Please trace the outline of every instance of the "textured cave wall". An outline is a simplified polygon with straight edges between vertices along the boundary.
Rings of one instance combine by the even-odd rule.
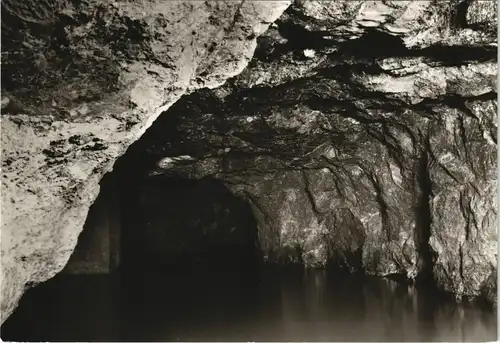
[[[26,1],[2,0],[2,90],[1,147],[2,151],[1,294],[1,323],[12,312],[25,289],[53,276],[65,266],[75,246],[89,208],[99,192],[98,182],[130,144],[143,134],[156,118],[183,94],[201,87],[215,87],[237,74],[246,66],[254,51],[257,37],[289,6],[289,1],[216,1],[104,1],[90,0],[78,1],[60,0]]]
[[[497,68],[496,3],[488,1],[340,2],[305,1],[289,8],[260,39],[254,58],[243,72],[219,88],[201,90],[180,100],[131,148],[130,153],[142,156],[142,163],[151,173],[200,178],[208,175],[223,180],[234,193],[245,197],[252,207],[259,226],[259,239],[266,261],[280,263],[287,261],[313,266],[331,265],[376,275],[399,274],[418,281],[434,280],[440,288],[455,293],[457,297],[482,295],[495,302],[497,255],[497,205],[496,201],[497,133]]]

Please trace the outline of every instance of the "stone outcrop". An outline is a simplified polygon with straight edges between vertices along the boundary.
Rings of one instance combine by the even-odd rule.
[[[72,253],[89,209],[99,190],[99,181],[128,146],[145,132],[155,119],[182,95],[202,87],[215,87],[242,71],[253,55],[257,38],[291,4],[287,1],[241,2],[229,1],[74,1],[60,0],[26,1],[2,0],[2,95],[1,142],[2,146],[1,307],[1,323],[11,313],[26,288],[50,278],[63,268]]]
[[[483,1],[469,2],[322,2],[308,1],[291,7],[260,39],[254,59],[242,73],[218,88],[201,90],[178,101],[130,150],[153,175],[164,174],[193,178],[214,177],[225,182],[232,191],[250,203],[258,223],[260,244],[265,260],[277,263],[299,263],[309,266],[331,265],[376,275],[402,275],[410,279],[435,281],[439,287],[460,297],[482,295],[495,302],[497,251],[497,178],[496,3]]]

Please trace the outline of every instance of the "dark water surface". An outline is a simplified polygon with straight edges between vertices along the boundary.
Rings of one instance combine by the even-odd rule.
[[[2,327],[2,338],[6,340],[27,341],[468,341],[495,341],[497,337],[497,321],[495,312],[472,305],[456,304],[435,294],[393,281],[374,277],[352,276],[339,277],[320,270],[301,271],[293,270],[277,270],[254,273],[207,272],[191,275],[187,272],[166,274],[147,272],[126,276],[60,276],[27,292],[18,309]]]

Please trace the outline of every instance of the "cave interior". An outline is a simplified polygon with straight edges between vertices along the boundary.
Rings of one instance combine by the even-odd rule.
[[[480,300],[496,293],[496,272],[490,247],[496,243],[492,194],[496,179],[496,96],[496,45],[440,42],[411,46],[397,33],[364,26],[357,35],[340,24],[307,17],[297,2],[260,37],[252,59],[246,69],[216,89],[203,88],[179,98],[114,164],[113,169],[101,179],[99,195],[91,207],[76,247],[65,268],[56,277],[27,291],[15,313],[2,325],[3,338],[18,340],[227,340],[311,340],[366,340],[372,333],[382,340],[455,340],[457,332],[447,328],[461,325],[461,340],[497,336],[491,308]],[[464,20],[470,1],[464,1],[465,7],[458,6],[449,32],[478,29]],[[239,321],[269,321],[269,327],[252,337],[253,324],[245,329]],[[52,306],[63,321],[49,324],[42,311]],[[455,304],[453,294],[473,294],[471,303]],[[84,293],[92,298],[87,307],[78,297]],[[349,333],[343,331],[344,317],[350,320]],[[193,315],[192,327],[179,324]],[[300,277],[288,277],[287,270],[299,271]],[[480,260],[479,268],[466,261]],[[313,326],[300,326],[309,319]],[[363,274],[377,275],[376,281]]]

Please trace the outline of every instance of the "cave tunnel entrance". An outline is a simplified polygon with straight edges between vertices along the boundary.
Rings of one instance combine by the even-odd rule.
[[[159,158],[144,153],[152,143],[143,136],[116,163],[113,171],[102,178],[100,194],[90,210],[77,246],[66,267],[59,275],[27,291],[16,310],[2,327],[2,339],[9,341],[337,341],[488,341],[496,338],[496,315],[466,304],[458,304],[437,294],[392,280],[360,275],[339,275],[326,270],[264,266],[262,253],[259,246],[257,223],[248,202],[234,195],[223,182],[212,178],[189,179],[167,175],[150,176]],[[182,141],[173,125],[162,124],[163,117],[145,134]]]
[[[99,195],[91,207],[83,230],[79,238],[77,246],[62,274],[105,274],[117,271],[128,275],[146,271],[164,273],[182,270],[254,270],[260,266],[262,261],[257,234],[257,224],[248,203],[231,193],[224,183],[213,178],[193,179],[163,175],[149,176],[138,154],[133,149],[131,154],[124,155],[117,163],[114,170],[103,178]]]
[[[171,271],[169,270],[189,268],[193,270],[238,268],[248,269],[259,264],[260,258],[257,235],[257,226],[250,207],[246,202],[232,194],[220,181],[210,178],[196,180],[160,175],[148,178],[125,197],[122,216],[123,220],[121,242],[122,255],[121,268],[134,270],[143,269]]]
[[[163,118],[172,115],[171,119],[181,121],[171,113],[163,115],[116,163],[113,171],[102,178],[100,194],[90,210],[76,249],[65,269],[56,277],[27,291],[13,315],[2,325],[2,339],[10,341],[436,341],[488,341],[496,338],[496,315],[465,304],[457,304],[434,293],[430,293],[407,284],[370,276],[333,274],[328,270],[275,267],[264,267],[257,237],[257,224],[248,202],[232,194],[223,182],[212,178],[192,179],[163,175],[152,176],[147,173],[154,169],[158,158],[145,153],[151,143],[145,136],[158,136],[182,142],[182,137],[171,122],[162,124]]]

